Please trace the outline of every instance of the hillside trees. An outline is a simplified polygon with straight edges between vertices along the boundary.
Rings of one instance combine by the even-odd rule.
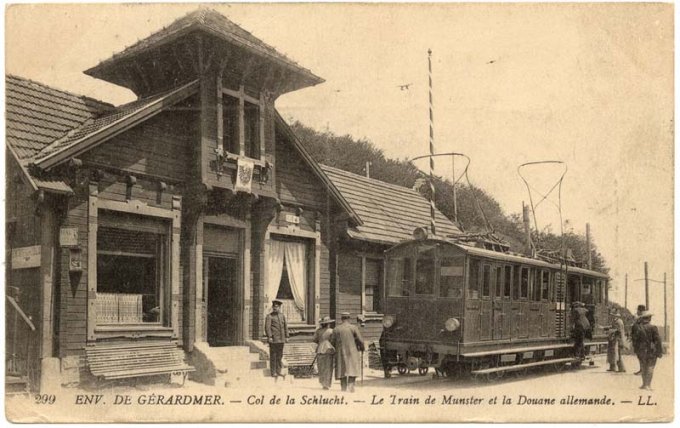
[[[387,159],[383,152],[369,141],[364,139],[355,139],[349,135],[340,136],[328,131],[320,132],[297,121],[293,121],[291,127],[312,157],[318,162],[361,175],[365,175],[366,162],[370,162],[370,177],[378,180],[411,188],[415,185],[425,197],[429,197],[429,186],[424,173],[406,159]],[[467,232],[484,232],[491,228],[509,243],[513,251],[523,250],[524,232],[521,215],[513,213],[509,215],[505,214],[498,202],[487,192],[464,179],[456,184],[457,216],[458,224]],[[539,243],[541,248],[559,251],[562,238],[577,261],[585,261],[587,253],[585,238],[572,232],[565,233],[563,238],[548,229],[532,233],[534,241]],[[438,209],[450,219],[454,219],[453,185],[451,180],[440,177],[435,177],[435,203]],[[593,264],[593,268],[604,272],[608,270],[604,259],[591,242]]]

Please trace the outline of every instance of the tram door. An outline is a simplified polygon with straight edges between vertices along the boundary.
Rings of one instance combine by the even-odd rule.
[[[490,340],[492,337],[492,331],[494,324],[494,314],[492,294],[492,266],[486,263],[482,265],[481,280],[482,280],[480,310],[480,340]]]
[[[510,339],[512,336],[513,323],[512,318],[512,302],[511,297],[513,273],[513,269],[511,265],[505,265],[503,268],[502,289],[501,306],[502,310],[501,317],[501,339]]]
[[[493,300],[493,339],[496,340],[503,338],[503,331],[504,327],[503,322],[504,315],[503,298],[503,270],[502,266],[494,266],[492,270],[493,276],[493,294],[492,292]]]
[[[530,269],[527,267],[520,267],[520,285],[519,318],[519,338],[527,338],[529,335],[529,329],[530,307],[529,297],[530,275]]]

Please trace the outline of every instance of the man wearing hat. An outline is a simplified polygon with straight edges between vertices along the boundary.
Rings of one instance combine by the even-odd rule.
[[[631,328],[631,338],[634,351],[638,359],[640,369],[634,374],[637,375],[642,374],[642,363],[638,347],[639,339],[640,327],[641,319],[640,317],[647,309],[645,305],[641,304],[637,306],[636,314],[636,318]]]
[[[274,299],[272,303],[272,312],[266,316],[265,323],[265,332],[270,349],[270,371],[272,376],[276,380],[279,375],[285,377],[282,364],[284,345],[288,340],[288,328],[285,316],[280,310],[282,305],[282,301]]]
[[[619,312],[616,308],[613,308],[610,313],[612,320],[612,325],[608,340],[608,345],[607,360],[610,366],[607,371],[616,372],[626,372],[622,356],[622,351],[625,346],[626,340],[626,336],[624,324],[621,316]]]
[[[319,381],[324,389],[327,390],[331,388],[333,373],[333,362],[335,351],[335,349],[331,342],[333,333],[331,326],[334,320],[327,316],[320,319],[320,328],[316,330],[313,341],[317,343],[316,356],[316,360],[318,369]]]
[[[585,353],[584,340],[590,328],[590,324],[587,316],[588,312],[583,303],[576,301],[578,302],[573,302],[572,307],[571,316],[573,325],[572,334],[574,341],[574,356],[581,361],[585,359]]]
[[[652,313],[645,311],[639,316],[640,322],[638,336],[638,347],[643,383],[640,389],[651,390],[651,384],[654,370],[657,358],[662,358],[663,350],[661,341],[657,327],[651,324]]]
[[[342,322],[333,330],[332,342],[336,350],[335,370],[336,379],[341,379],[341,390],[354,392],[355,383],[356,377],[360,375],[361,369],[361,353],[365,347],[363,339],[357,327],[350,322],[350,312],[343,312],[341,315]]]

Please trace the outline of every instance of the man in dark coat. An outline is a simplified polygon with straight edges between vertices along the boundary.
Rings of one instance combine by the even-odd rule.
[[[645,311],[640,316],[639,330],[637,339],[638,343],[639,357],[640,358],[643,383],[640,389],[651,390],[651,384],[654,370],[657,358],[662,358],[663,350],[661,341],[657,327],[651,324],[652,313]]]
[[[640,365],[640,369],[633,374],[638,375],[642,374],[642,362],[638,348],[639,339],[638,339],[640,331],[641,314],[646,311],[646,305],[637,305],[636,319],[631,327],[631,339],[634,351],[638,359]]]
[[[342,322],[334,329],[333,333],[332,342],[336,350],[335,369],[336,379],[341,379],[341,387],[342,391],[347,391],[354,392],[355,383],[356,377],[360,375],[363,362],[361,360],[361,353],[364,349],[364,342],[358,328],[350,322],[350,314],[344,311],[341,315]]]
[[[283,365],[282,361],[283,357],[284,344],[288,341],[288,328],[286,319],[284,314],[280,312],[282,302],[275,299],[272,303],[272,312],[266,316],[265,323],[265,332],[270,349],[270,369],[271,375],[276,381],[279,375],[285,377],[283,370]]]
[[[573,328],[572,332],[574,340],[574,356],[581,360],[585,360],[585,353],[584,340],[590,329],[590,324],[588,320],[588,312],[583,303],[579,302],[574,302],[572,305],[572,311],[571,315],[573,324]]]

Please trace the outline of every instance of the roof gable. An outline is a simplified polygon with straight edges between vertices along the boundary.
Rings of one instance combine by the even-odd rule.
[[[428,201],[419,193],[411,189],[387,183],[321,164],[322,169],[360,218],[363,224],[348,229],[348,233],[352,238],[391,245],[412,237],[412,233],[415,227],[423,226],[428,228],[430,221],[430,206]],[[438,235],[444,236],[462,234],[461,230],[437,209],[435,215]]]
[[[198,81],[194,81],[177,88],[121,106],[97,118],[91,118],[69,132],[61,138],[46,146],[34,156],[34,165],[44,169],[50,168],[67,159],[84,152],[109,139],[154,116],[170,106],[182,100],[195,93],[198,88]]]
[[[63,91],[13,75],[7,75],[6,80],[6,141],[13,149],[18,160],[24,163],[31,159],[39,152],[56,140],[64,136],[70,131],[97,116],[114,109],[112,105],[83,96]]]
[[[255,55],[268,60],[299,76],[305,83],[302,87],[322,83],[324,80],[314,74],[308,69],[301,66],[275,49],[236,24],[223,15],[214,10],[202,7],[176,20],[169,25],[155,32],[84,72],[85,74],[119,84],[114,74],[109,73],[119,62],[139,56],[175,41],[191,33],[202,32],[215,37],[219,40],[242,49]]]

